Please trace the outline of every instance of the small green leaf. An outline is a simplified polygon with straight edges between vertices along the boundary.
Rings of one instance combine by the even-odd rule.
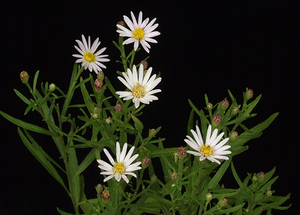
[[[38,70],[35,74],[33,84],[33,92],[31,92],[35,95],[36,94],[36,90],[37,80],[39,75],[39,71]]]
[[[14,89],[14,91],[20,99],[28,105],[32,104],[31,103],[31,101],[25,97],[22,93],[21,94],[18,90]]]

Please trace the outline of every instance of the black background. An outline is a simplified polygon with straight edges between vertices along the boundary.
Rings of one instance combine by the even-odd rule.
[[[108,67],[104,71],[117,89],[123,90],[123,86],[117,79],[116,71],[122,69],[120,64],[114,63],[119,59],[119,55],[111,40],[117,40],[116,23],[123,19],[123,15],[130,16],[130,10],[137,16],[140,9],[144,14],[144,18],[157,18],[161,35],[155,38],[159,44],[151,44],[149,64],[156,73],[160,70],[163,78],[159,86],[162,92],[158,94],[159,100],[146,107],[141,118],[147,128],[163,126],[159,136],[168,138],[164,143],[168,146],[178,146],[185,145],[186,126],[191,108],[188,103],[189,98],[200,110],[205,104],[203,94],[207,93],[212,103],[216,103],[227,97],[228,88],[242,104],[242,93],[246,87],[253,89],[255,97],[262,93],[262,99],[254,111],[259,115],[245,123],[250,127],[264,120],[274,112],[281,113],[260,138],[248,142],[250,149],[241,155],[235,157],[234,162],[239,174],[243,178],[250,172],[270,171],[273,167],[277,167],[275,174],[281,176],[272,188],[279,195],[293,194],[287,204],[294,203],[289,211],[276,211],[272,214],[292,214],[297,207],[297,197],[299,193],[297,176],[299,161],[299,142],[298,138],[299,113],[299,87],[298,83],[299,61],[298,31],[299,5],[294,1],[246,1],[240,2],[206,1],[183,3],[176,1],[139,1],[135,2],[125,1],[91,1],[34,1],[7,1],[1,7],[1,75],[0,84],[2,96],[1,110],[13,116],[29,122],[44,125],[34,111],[23,117],[26,106],[14,93],[12,89],[17,89],[28,96],[27,88],[19,81],[19,73],[24,70],[30,72],[32,82],[35,71],[40,70],[39,80],[43,82],[53,82],[66,92],[75,58],[71,55],[77,52],[74,47],[76,39],[81,39],[81,34],[91,35],[92,41],[99,37],[111,61],[105,64]],[[17,127],[1,118],[1,148],[0,165],[1,189],[0,214],[57,214],[56,207],[72,212],[71,201],[63,189],[34,158],[23,144],[17,133]],[[87,170],[86,181],[89,198],[96,197],[93,187],[102,180],[95,161]],[[47,152],[58,156],[50,139],[37,134],[35,137]],[[137,54],[136,63],[148,55],[143,49]],[[233,183],[230,170],[224,180]]]

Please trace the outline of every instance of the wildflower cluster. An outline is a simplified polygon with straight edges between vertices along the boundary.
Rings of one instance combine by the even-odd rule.
[[[242,181],[237,174],[233,162],[233,157],[247,150],[246,142],[261,135],[263,130],[269,126],[279,113],[274,114],[264,121],[250,129],[241,123],[255,116],[252,112],[262,96],[253,99],[253,90],[246,89],[243,103],[239,105],[232,93],[228,91],[229,96],[214,105],[205,94],[205,109],[200,110],[189,100],[192,111],[188,121],[186,138],[180,136],[177,143],[164,143],[168,141],[159,136],[161,127],[148,129],[145,133],[145,126],[142,122],[142,109],[159,98],[159,93],[163,91],[157,87],[163,79],[148,64],[147,58],[137,61],[136,56],[141,47],[148,55],[150,51],[150,43],[158,43],[153,38],[160,35],[156,19],[143,18],[143,12],[139,13],[138,20],[131,11],[131,19],[126,16],[117,24],[118,42],[113,43],[120,52],[121,72],[117,70],[118,80],[127,88],[116,90],[109,78],[112,71],[102,72],[106,67],[104,63],[109,61],[105,47],[98,49],[101,43],[98,37],[92,44],[90,36],[86,38],[83,34],[75,47],[79,54],[72,54],[76,59],[71,76],[69,90],[65,93],[54,83],[41,83],[41,89],[36,88],[40,71],[35,73],[31,86],[28,73],[24,71],[20,73],[20,79],[28,88],[33,98],[29,99],[16,89],[15,92],[27,106],[25,115],[31,110],[40,114],[47,129],[15,118],[1,111],[1,115],[18,126],[18,132],[23,142],[30,151],[45,168],[61,185],[71,199],[75,214],[179,214],[241,214],[245,213],[258,214],[265,210],[269,215],[273,209],[285,210],[290,207],[281,205],[288,199],[289,195],[282,197],[273,195],[274,191],[271,187],[278,177],[272,178],[275,170],[265,173],[250,174]],[[90,165],[97,163],[101,173],[94,176],[98,178],[99,184],[95,186],[94,198],[86,198],[84,184],[84,175]],[[60,154],[59,158],[52,158],[43,148],[43,143],[38,143],[32,135],[33,131],[51,138]],[[220,182],[229,166],[239,188],[233,189],[222,186]],[[84,99],[81,104],[73,103],[72,97],[79,94]],[[73,108],[79,108],[81,115],[73,117]],[[93,75],[84,73],[85,70],[96,73],[95,80]],[[71,214],[58,209],[61,215]],[[125,46],[132,43],[134,47]]]

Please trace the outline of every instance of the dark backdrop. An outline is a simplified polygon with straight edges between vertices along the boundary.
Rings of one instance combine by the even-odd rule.
[[[281,176],[272,188],[279,195],[285,195],[292,192],[292,197],[288,203],[294,203],[289,212],[275,212],[275,214],[291,214],[297,207],[298,188],[296,174],[299,170],[299,142],[297,138],[299,99],[298,74],[299,70],[298,45],[299,35],[296,31],[299,27],[298,17],[299,5],[294,1],[243,1],[243,3],[234,3],[219,1],[189,1],[182,3],[175,1],[139,1],[135,2],[125,1],[91,1],[34,1],[7,1],[1,7],[1,75],[0,84],[2,95],[1,110],[29,122],[41,123],[35,112],[30,112],[27,116],[23,116],[26,105],[20,101],[14,93],[13,88],[23,92],[27,90],[18,77],[22,70],[28,71],[33,79],[35,71],[40,70],[40,81],[53,82],[66,91],[68,86],[70,74],[75,60],[72,56],[75,52],[75,39],[81,39],[81,34],[90,35],[93,41],[98,36],[111,60],[104,71],[119,90],[124,88],[117,79],[115,71],[121,69],[121,65],[114,62],[119,59],[119,55],[112,43],[118,36],[115,25],[125,15],[129,16],[132,10],[136,16],[141,9],[144,13],[144,17],[157,18],[161,35],[157,37],[158,44],[151,44],[149,65],[153,67],[155,72],[161,71],[163,81],[158,85],[162,92],[158,94],[159,100],[146,107],[142,119],[148,128],[163,126],[159,136],[168,138],[164,143],[168,146],[178,146],[185,145],[186,125],[191,108],[188,103],[189,98],[200,108],[205,105],[203,94],[207,93],[212,103],[216,103],[228,96],[227,89],[231,90],[241,104],[242,94],[246,87],[253,88],[255,96],[263,95],[260,103],[253,111],[259,114],[247,123],[254,125],[264,120],[274,112],[280,113],[274,122],[264,133],[261,138],[248,142],[250,149],[242,155],[235,157],[235,164],[241,177],[246,177],[248,172],[270,171],[276,165],[276,175]],[[69,198],[60,186],[33,157],[20,140],[16,126],[1,118],[1,154],[0,159],[1,189],[0,214],[57,214],[56,207],[72,212],[72,206]],[[101,179],[96,162],[87,171],[86,182],[90,197],[95,195],[93,188]],[[55,154],[51,140],[36,134],[45,149]],[[142,50],[137,60],[147,56],[146,52]],[[223,180],[232,181],[230,171]]]

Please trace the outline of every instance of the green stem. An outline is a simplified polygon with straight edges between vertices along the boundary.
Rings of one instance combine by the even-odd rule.
[[[127,70],[127,62],[126,58],[125,49],[123,43],[123,37],[119,37],[119,46],[121,50],[121,57],[124,70],[125,73]]]
[[[133,62],[135,57],[136,51],[133,50],[132,53],[130,64],[130,68],[132,71]]]

